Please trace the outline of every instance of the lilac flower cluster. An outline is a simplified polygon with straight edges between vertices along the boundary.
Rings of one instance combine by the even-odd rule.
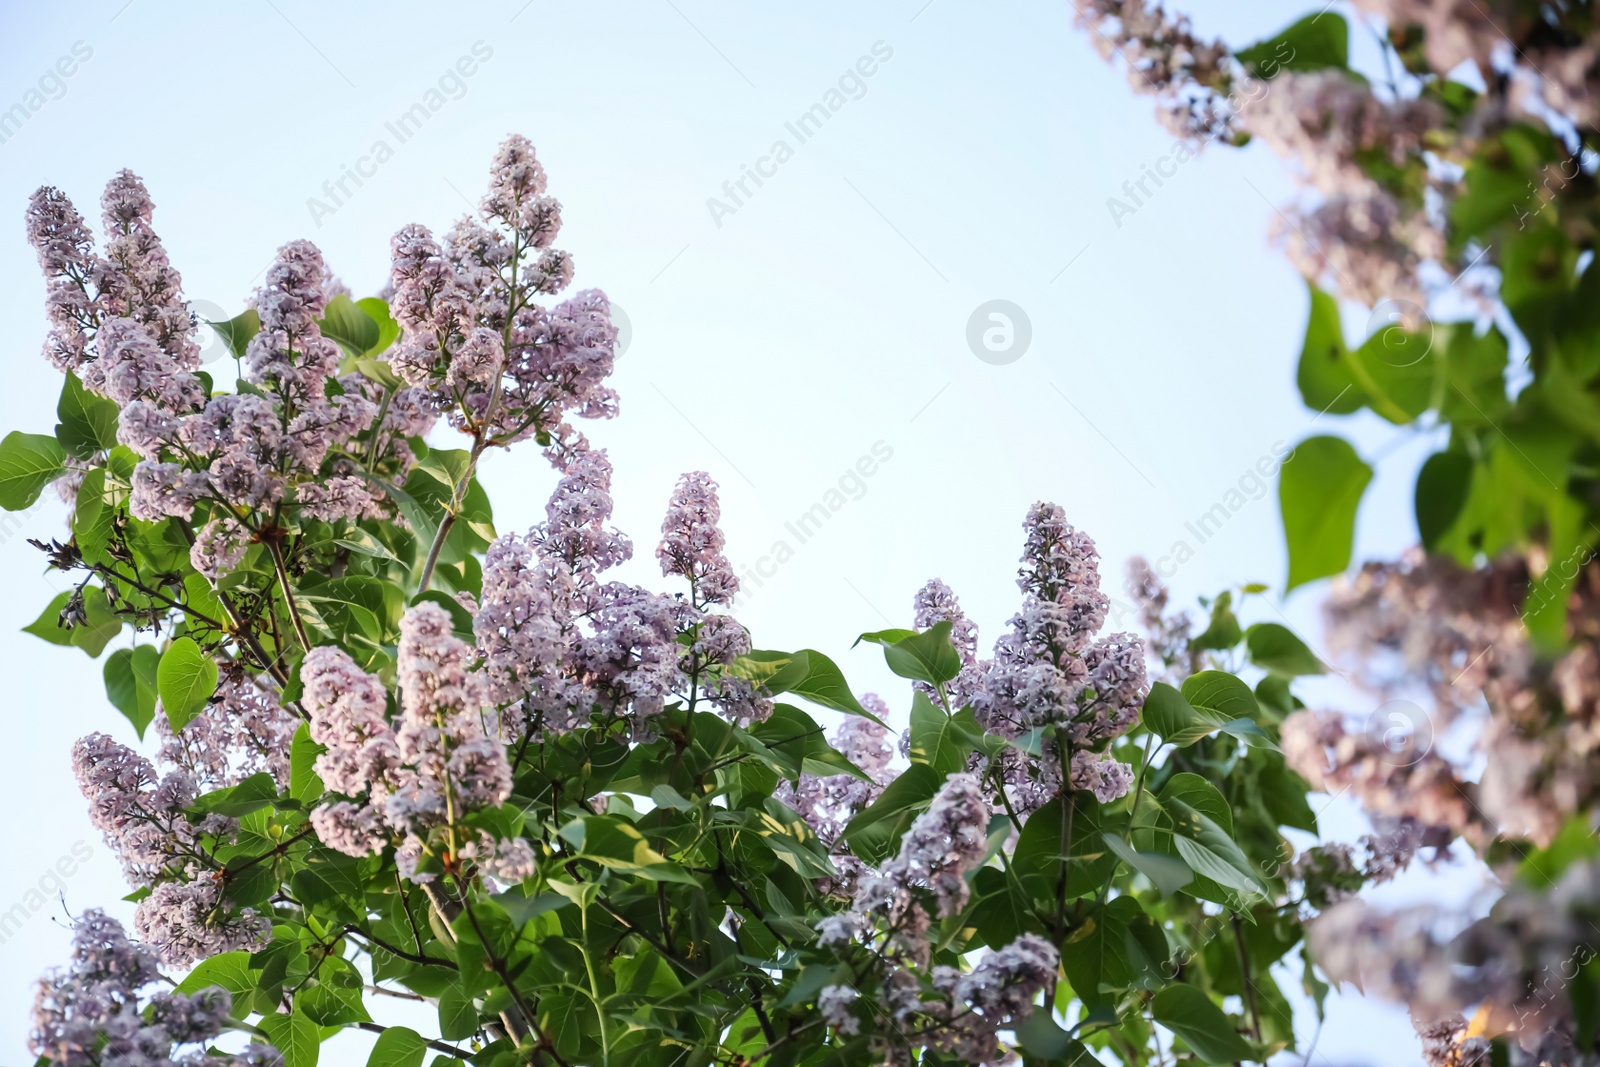
[[[88,388],[125,404],[138,398],[170,413],[191,409],[203,400],[199,380],[191,373],[199,366],[199,349],[193,335],[195,326],[181,292],[181,280],[150,224],[154,207],[141,180],[125,169],[110,180],[102,200],[104,227],[109,240],[105,257],[97,254],[91,233],[68,197],[56,188],[42,187],[30,199],[26,215],[26,235],[36,251],[47,282],[47,312],[51,326],[44,353],[57,370],[76,372]]]
[[[195,780],[186,770],[175,770],[160,779],[150,761],[97,732],[79,740],[73,747],[73,767],[81,790],[90,803],[90,819],[122,862],[129,881],[152,889],[137,905],[135,923],[145,941],[168,963],[183,966],[216,952],[263,945],[270,934],[268,921],[249,908],[238,909],[225,899],[218,881],[220,872],[205,839],[231,837],[237,827],[234,820],[212,814],[194,823],[185,814],[198,795]]]
[[[611,372],[617,334],[603,292],[587,289],[548,309],[535,301],[563,290],[572,280],[571,256],[551,247],[561,223],[559,203],[544,195],[547,179],[530,143],[515,134],[503,143],[492,165],[489,191],[480,206],[480,219],[462,218],[440,244],[426,227],[414,223],[401,229],[392,240],[393,313],[404,331],[391,361],[395,370],[409,385],[429,391],[439,410],[450,410],[453,423],[501,446],[534,436],[544,443],[567,441],[573,434],[563,420],[569,412],[590,419],[615,415],[616,395],[604,382]]]
[[[933,967],[927,987],[917,973],[931,961],[929,906],[941,918],[961,913],[971,895],[968,879],[987,856],[987,828],[992,809],[976,777],[965,773],[951,775],[903,836],[898,853],[879,872],[862,877],[850,910],[829,916],[818,923],[819,945],[843,949],[859,939],[876,945],[879,964],[884,969],[879,995],[882,1008],[891,1018],[903,1043],[881,1049],[888,1062],[907,1062],[912,1046],[951,1052],[969,1062],[998,1062],[1002,1053],[997,1034],[1028,1017],[1035,997],[1055,980],[1060,959],[1053,945],[1029,933],[981,960],[969,973],[945,966]],[[819,993],[818,1010],[840,1033],[855,1033],[860,1022],[854,1012],[855,990],[838,984]]]
[[[664,575],[682,577],[691,584],[691,603],[698,609],[711,604],[728,604],[738,591],[739,582],[730,563],[722,552],[725,540],[719,526],[720,510],[716,484],[706,472],[691,472],[681,476],[669,500],[657,554]]]
[[[914,619],[913,626],[917,631],[924,631],[940,623],[951,623],[951,640],[962,663],[960,674],[945,685],[947,696],[952,706],[957,708],[970,704],[980,688],[983,675],[989,666],[987,661],[979,662],[977,655],[979,633],[977,625],[966,617],[954,592],[941,579],[929,580],[915,596],[913,602]],[[916,684],[937,703],[936,695],[926,683]]]
[[[473,669],[476,657],[473,648],[453,634],[450,614],[440,606],[426,602],[409,609],[402,619],[396,666],[401,716],[396,728],[386,715],[387,691],[379,679],[362,671],[342,650],[325,645],[311,651],[301,669],[312,738],[328,748],[317,760],[316,769],[329,789],[352,799],[327,801],[312,812],[312,823],[324,845],[352,856],[369,855],[398,839],[402,874],[423,883],[436,877],[416,869],[423,854],[455,853],[501,881],[518,882],[531,871],[532,851],[524,839],[497,840],[477,833],[461,846],[462,816],[503,803],[512,790],[512,773],[491,703],[487,675]]]
[[[214,815],[198,827],[189,822],[184,813],[197,796],[195,780],[186,772],[178,769],[161,778],[150,761],[102,733],[93,733],[77,741],[72,748],[72,767],[81,792],[89,802],[90,822],[103,833],[108,846],[118,855],[130,883],[148,886],[171,869],[179,869],[200,857],[199,835],[203,833],[224,834],[232,830],[231,822]]]
[[[71,961],[66,968],[44,976],[37,985],[29,1047],[34,1056],[53,1067],[281,1067],[282,1058],[272,1046],[252,1042],[244,1052],[231,1056],[205,1045],[231,1025],[231,995],[217,986],[189,994],[161,991],[142,997],[143,989],[161,979],[154,956],[144,947],[129,941],[120,923],[93,909],[74,921]]]
[[[1285,720],[1280,729],[1284,760],[1317,791],[1349,792],[1369,810],[1380,815],[1413,819],[1424,826],[1439,827],[1453,834],[1482,835],[1486,827],[1474,801],[1475,786],[1458,778],[1449,762],[1432,751],[1405,761],[1365,733],[1350,730],[1336,713],[1299,710]]]
[[[1068,524],[1059,505],[1037,503],[1024,521],[1026,541],[1018,580],[1025,599],[1008,632],[996,642],[993,659],[982,666],[970,699],[974,714],[986,730],[1012,739],[1047,727],[1044,758],[1036,763],[1016,757],[1004,761],[1009,796],[1022,811],[1032,811],[1061,788],[1065,766],[1071,788],[1092,791],[1103,803],[1124,795],[1133,782],[1129,767],[1096,756],[1136,723],[1146,690],[1144,643],[1134,634],[1113,634],[1097,638],[1110,602],[1099,590],[1098,554],[1091,539]],[[919,595],[919,618],[934,618],[933,612],[923,613],[923,604],[945,599],[945,591],[931,587]],[[976,634],[962,618],[964,640],[976,641]]]
[[[665,573],[690,580],[690,598],[667,596],[620,582],[600,582],[599,574],[632,555],[629,539],[605,525],[611,516],[610,465],[603,454],[579,447],[561,457],[566,469],[547,508],[547,522],[533,527],[526,536],[504,535],[488,549],[474,627],[493,701],[503,706],[509,731],[532,728],[561,733],[589,723],[595,715],[627,719],[639,739],[650,736],[650,722],[674,697],[691,704],[704,699],[733,719],[758,720],[770,713],[771,703],[747,681],[725,669],[751,648],[747,631],[730,617],[705,610],[731,597],[738,587],[722,548],[715,483],[702,473],[685,475],[672,496],[658,553]]]
[[[941,919],[960,912],[971,893],[966,879],[982,862],[987,852],[987,829],[992,810],[975,776],[962,772],[949,777],[934,796],[927,810],[917,817],[902,838],[898,854],[877,873],[862,878],[850,911],[830,916],[819,923],[820,945],[843,945],[862,935],[875,939],[881,931],[889,957],[925,966],[931,951],[925,936],[931,924],[927,903]]]
[[[256,773],[268,772],[282,788],[289,783],[289,748],[299,720],[279,703],[276,693],[243,671],[224,676],[215,696],[181,731],[173,732],[166,716],[158,707],[155,719],[156,733],[161,742],[158,761],[187,772],[202,792],[232,785]]]
[[[1164,667],[1162,680],[1177,687],[1189,676],[1207,668],[1209,660],[1205,650],[1191,648],[1190,642],[1194,623],[1187,611],[1168,612],[1170,595],[1166,586],[1147,561],[1139,556],[1128,560],[1124,589],[1138,606],[1140,623],[1150,652]]]
[[[1240,116],[1241,128],[1296,164],[1299,178],[1318,198],[1310,207],[1291,207],[1277,230],[1292,262],[1313,282],[1330,273],[1346,296],[1372,307],[1391,295],[1419,305],[1427,299],[1418,282],[1418,269],[1426,260],[1448,265],[1443,214],[1427,211],[1425,202],[1400,197],[1370,177],[1362,165],[1379,156],[1397,170],[1412,166],[1427,172],[1423,156],[1426,136],[1441,125],[1443,111],[1429,99],[1381,101],[1366,84],[1356,82],[1339,70],[1305,72],[1281,71],[1257,103]]]
[[[1227,89],[1242,76],[1229,48],[1221,41],[1204,41],[1195,35],[1187,18],[1168,14],[1159,3],[1146,0],[1074,0],[1078,24],[1091,32],[1095,48],[1107,62],[1117,56],[1126,61],[1128,82],[1135,92],[1156,97],[1159,119],[1173,135],[1195,143],[1230,135],[1235,112],[1227,97]]]
[[[129,509],[136,519],[155,520],[168,515],[189,519],[201,503],[215,505],[216,514],[200,531],[190,558],[197,570],[213,579],[236,566],[267,520],[249,513],[297,503],[307,517],[325,520],[356,519],[377,514],[383,491],[355,472],[363,468],[356,456],[366,450],[356,439],[371,430],[379,407],[366,396],[359,375],[335,381],[340,355],[337,344],[323,336],[316,320],[326,306],[327,270],[315,245],[295,240],[281,247],[256,298],[262,325],[246,351],[247,381],[254,391],[214,397],[198,413],[176,416],[136,400],[125,404],[118,439],[143,457],[134,471]],[[412,421],[413,399],[406,399],[396,416]]]

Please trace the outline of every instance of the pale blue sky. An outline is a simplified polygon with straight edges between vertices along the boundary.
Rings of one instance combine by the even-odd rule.
[[[1300,280],[1266,240],[1273,209],[1291,185],[1265,149],[1210,151],[1183,166],[1135,215],[1113,222],[1105,201],[1172,146],[1143,99],[1096,56],[1064,3],[897,2],[748,5],[692,0],[630,2],[336,5],[280,0],[214,5],[98,0],[73,6],[11,6],[0,45],[0,111],[21,100],[75,45],[93,52],[0,147],[0,317],[11,325],[0,427],[49,432],[60,378],[40,358],[43,289],[20,226],[25,197],[42,182],[62,186],[92,219],[104,180],[124,165],[144,176],[157,203],[156,223],[193,299],[234,314],[281,242],[311,237],[359,296],[383,285],[392,231],[413,220],[444,228],[480,194],[495,145],[512,130],[533,139],[562,203],[579,285],[603,287],[632,321],[632,341],[617,370],[623,417],[584,427],[615,461],[618,521],[641,549],[629,574],[653,583],[650,548],[676,473],[704,468],[720,479],[731,556],[770,574],[738,610],[763,648],[818,647],[838,658],[859,690],[891,685],[874,652],[848,649],[857,632],[909,622],[909,597],[931,575],[951,582],[990,643],[1014,607],[1020,518],[1033,499],[1053,499],[1097,539],[1116,585],[1129,554],[1165,555],[1180,538],[1198,550],[1173,579],[1178,599],[1257,579],[1279,585],[1285,569],[1274,492],[1248,503],[1204,546],[1185,530],[1278,445],[1350,420],[1312,420],[1292,387],[1306,300]],[[0,810],[14,812],[0,884],[2,912],[80,839],[94,855],[65,885],[72,910],[115,901],[128,890],[92,828],[66,766],[70,742],[93,729],[132,736],[104,699],[99,664],[18,633],[52,595],[27,537],[59,533],[62,508],[49,503],[0,542],[0,659],[13,701],[15,767],[0,780]],[[19,1059],[33,977],[62,957],[66,936],[48,908],[0,946],[0,1054]],[[1414,1063],[1411,1029],[1397,1012],[1340,1005],[1321,1036],[1316,1063]],[[1413,441],[1394,450],[1367,496],[1357,546],[1364,555],[1391,554],[1410,540],[1409,480],[1426,448]],[[491,456],[484,469],[503,530],[522,529],[539,514],[554,479],[535,451]],[[1003,367],[978,360],[966,343],[969,315],[995,298],[1022,307],[1032,326],[1029,350]],[[1305,13],[1298,4],[1207,1],[1189,5],[1199,29],[1243,44]],[[803,545],[784,527],[817,503],[875,446],[891,454]],[[1320,647],[1316,588],[1254,608],[1260,618],[1285,617]],[[841,84],[852,97],[803,143],[785,127]],[[768,176],[728,214],[707,204],[758,164]],[[437,89],[444,103],[403,142],[388,126]],[[1357,421],[1353,433],[1367,454],[1390,444],[1394,430]],[[336,204],[321,188],[349,167],[369,175]],[[1336,836],[1354,836],[1360,824],[1339,804],[1327,816]],[[794,552],[781,566],[761,562],[782,539]],[[780,139],[793,154],[767,161]]]

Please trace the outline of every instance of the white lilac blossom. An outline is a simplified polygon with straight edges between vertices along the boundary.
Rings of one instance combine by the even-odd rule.
[[[860,1021],[852,1009],[852,1005],[859,999],[859,993],[849,986],[829,985],[820,990],[817,997],[817,1009],[820,1016],[841,1035],[852,1036],[860,1032]]]
[[[1031,763],[1014,759],[1003,765],[1008,775],[1008,791],[1021,801],[1045,799],[1063,785],[1092,791],[1104,801],[1123,795],[1133,779],[1126,765],[1102,763],[1095,755],[1136,724],[1146,689],[1143,641],[1131,633],[1095,637],[1105,619],[1109,602],[1099,589],[1098,554],[1091,539],[1068,524],[1059,505],[1038,503],[1030,510],[1024,524],[1026,538],[1019,577],[1025,600],[1008,633],[1000,638],[971,703],[978,722],[988,730],[1013,739],[1033,729],[1050,728],[1035,778]],[[1070,767],[1070,783],[1061,782],[1063,761]],[[1065,760],[1057,747],[1064,745],[1071,758]]]
[[[190,994],[162,991],[146,994],[143,990],[162,979],[154,957],[145,947],[130,941],[119,923],[94,909],[74,920],[71,959],[67,967],[48,973],[38,981],[29,1040],[30,1053],[52,1067],[153,1067],[162,1063],[184,1067],[281,1067],[282,1058],[272,1046],[253,1042],[240,1054],[225,1054],[206,1046],[231,1024],[232,996],[216,985]]]

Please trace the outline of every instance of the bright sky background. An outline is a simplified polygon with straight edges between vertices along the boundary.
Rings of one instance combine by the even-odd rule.
[[[229,6],[100,0],[81,5],[12,5],[0,43],[0,111],[21,99],[78,41],[93,54],[0,150],[0,319],[9,324],[0,428],[50,432],[61,378],[41,359],[43,285],[21,229],[26,196],[41,183],[60,185],[97,226],[103,182],[122,166],[144,177],[158,206],[155,221],[192,300],[234,315],[283,241],[311,237],[359,297],[384,284],[390,234],[412,220],[443,229],[481,195],[495,145],[512,130],[532,139],[561,201],[579,286],[603,287],[633,326],[616,374],[623,416],[583,427],[616,463],[617,520],[639,548],[627,577],[658,584],[651,548],[676,474],[704,468],[720,480],[731,556],[744,569],[787,540],[794,553],[737,610],[763,648],[819,647],[839,661],[856,686],[904,698],[873,650],[849,648],[857,632],[908,623],[910,596],[931,575],[948,580],[991,643],[1018,602],[1014,573],[1023,512],[1034,499],[1053,499],[1098,540],[1112,585],[1129,554],[1166,555],[1180,538],[1198,550],[1172,579],[1177,602],[1257,579],[1281,587],[1285,566],[1274,490],[1249,503],[1203,546],[1185,528],[1281,444],[1343,424],[1367,456],[1392,447],[1360,515],[1358,555],[1391,555],[1414,538],[1408,492],[1425,443],[1393,440],[1393,428],[1305,412],[1292,383],[1306,307],[1303,284],[1266,239],[1274,208],[1292,189],[1278,161],[1262,148],[1210,151],[1185,165],[1134,215],[1114,224],[1105,201],[1172,148],[1150,105],[1095,54],[1066,2],[982,4],[959,0],[748,5],[706,0],[350,5],[264,0]],[[97,729],[131,742],[133,732],[105,701],[99,664],[21,633],[56,588],[25,538],[61,534],[63,508],[52,500],[0,532],[0,666],[11,702],[11,764],[0,778],[0,809],[9,812],[0,912],[12,907],[80,840],[94,855],[63,887],[69,910],[109,904],[128,892],[115,861],[88,822],[66,760],[73,739]],[[0,1058],[20,1062],[34,977],[63,958],[67,937],[54,902],[0,946]],[[1415,1063],[1416,1043],[1401,1012],[1336,1001],[1313,1062]],[[554,477],[532,446],[485,461],[500,530],[521,530],[541,514]],[[1243,45],[1307,13],[1299,4],[1197,0],[1188,6],[1200,30]],[[980,362],[965,340],[970,315],[995,298],[1018,305],[1031,323],[1031,346],[1008,366]],[[876,445],[893,453],[814,537],[800,544],[784,527],[821,500]],[[784,129],[876,48],[893,54],[806,144]],[[385,126],[420,101],[477,45],[493,51],[471,76],[443,84],[448,101],[403,145]],[[706,203],[783,139],[794,152],[734,213],[715,218]],[[1317,587],[1253,603],[1247,621],[1284,618],[1321,648]],[[332,211],[315,218],[307,203],[384,139],[394,154]],[[1353,840],[1362,823],[1340,802],[1324,816],[1329,836]],[[1397,891],[1462,894],[1459,879],[1415,879]]]

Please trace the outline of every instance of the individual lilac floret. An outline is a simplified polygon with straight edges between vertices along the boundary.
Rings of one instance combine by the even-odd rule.
[[[681,476],[671,496],[662,528],[662,539],[656,551],[664,575],[683,577],[691,583],[693,604],[698,608],[708,604],[727,604],[739,590],[739,582],[731,564],[721,552],[726,541],[719,526],[720,510],[716,484],[706,472],[690,472]]]

